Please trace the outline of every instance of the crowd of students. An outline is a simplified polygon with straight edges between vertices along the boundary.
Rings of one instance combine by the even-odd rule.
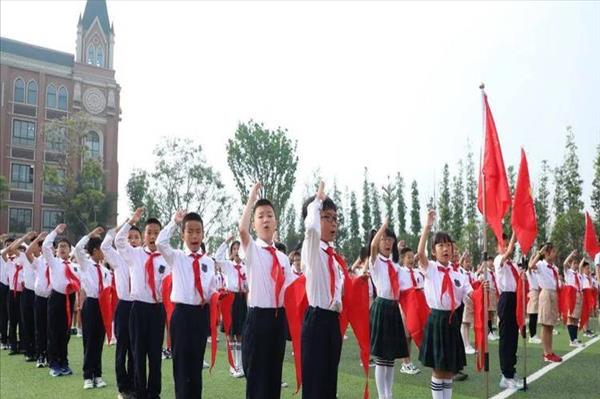
[[[334,247],[338,224],[336,204],[327,196],[322,182],[316,194],[305,201],[301,214],[306,227],[303,242],[287,256],[285,246],[276,241],[277,223],[275,210],[269,199],[259,198],[260,183],[251,188],[238,228],[239,242],[232,235],[211,256],[206,252],[203,220],[198,213],[179,210],[164,227],[158,219],[148,218],[139,229],[143,209],[137,209],[127,222],[108,230],[98,226],[74,245],[65,237],[67,226],[61,223],[52,232],[31,232],[17,239],[4,237],[0,273],[0,343],[11,355],[22,354],[39,368],[48,367],[50,377],[70,376],[68,347],[73,325],[80,321],[83,345],[83,389],[106,387],[102,374],[102,355],[105,342],[116,341],[115,369],[117,389],[121,398],[160,398],[162,358],[171,358],[176,398],[202,398],[204,360],[208,342],[214,354],[218,319],[225,334],[231,377],[246,379],[246,399],[280,398],[285,347],[293,329],[286,290],[302,283],[303,301],[299,360],[303,398],[336,399],[338,369],[345,331],[350,307],[358,305],[349,293],[354,280],[368,285],[364,318],[369,322],[369,350],[379,399],[391,399],[396,359],[401,359],[401,372],[412,375],[421,372],[412,361],[411,346],[418,345],[421,365],[432,369],[431,392],[433,399],[450,399],[454,382],[468,377],[463,372],[468,356],[477,353],[469,338],[475,324],[475,289],[488,291],[488,340],[499,340],[500,388],[522,388],[522,380],[516,374],[518,336],[518,290],[526,280],[529,343],[542,344],[545,362],[562,361],[552,348],[553,327],[563,318],[573,347],[582,345],[576,336],[582,328],[586,337],[594,334],[586,323],[597,309],[598,281],[591,264],[583,257],[577,262],[575,250],[564,262],[562,273],[556,265],[556,250],[550,242],[544,245],[526,262],[514,260],[515,238],[514,233],[506,247],[499,245],[496,254],[475,267],[470,253],[461,251],[447,232],[431,232],[436,212],[429,211],[417,249],[408,248],[385,223],[372,233],[359,258],[349,267]],[[171,246],[179,229],[182,249]],[[414,314],[424,314],[423,323],[415,328]],[[541,341],[537,335],[537,324],[541,324]]]

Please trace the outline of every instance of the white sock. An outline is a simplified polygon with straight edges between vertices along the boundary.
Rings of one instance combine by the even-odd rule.
[[[386,399],[386,371],[387,367],[378,365],[376,363],[375,370],[375,380],[379,399]]]
[[[386,373],[387,371],[386,380],[386,398],[392,399],[391,398],[393,397],[392,392],[394,377],[394,371],[395,371],[394,367],[386,367]]]
[[[237,362],[238,370],[243,370],[242,357],[242,344],[243,343],[239,342],[237,344],[237,352],[238,358]]]
[[[431,381],[431,385],[432,399],[445,399],[443,385],[444,387],[444,380],[440,379],[437,378],[432,376]]]
[[[469,339],[469,325],[464,323],[462,323],[461,326],[461,334],[465,348],[469,347],[470,346]]]
[[[444,380],[443,381],[443,399],[451,399],[452,397],[452,391],[453,379],[446,379]]]

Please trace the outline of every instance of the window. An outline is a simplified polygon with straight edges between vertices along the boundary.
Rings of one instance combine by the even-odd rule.
[[[44,178],[44,191],[50,193],[61,193],[65,191],[65,170],[56,168],[50,168],[46,170]]]
[[[87,64],[94,65],[95,61],[95,49],[93,44],[91,44],[88,46],[87,55],[87,61],[86,59]]]
[[[67,110],[67,98],[68,100],[67,90],[65,87],[61,86],[58,91],[58,108],[61,110]]]
[[[56,130],[52,130],[46,131],[46,148],[48,151],[61,152],[66,152],[66,147],[67,137],[66,128],[59,128]]]
[[[13,125],[12,144],[20,146],[35,147],[35,123],[23,120],[13,119]]]
[[[87,148],[88,152],[88,156],[94,159],[100,158],[100,139],[98,133],[91,131],[86,135],[85,140],[85,144]]]
[[[55,108],[57,107],[57,103],[56,88],[53,83],[47,86],[46,103],[46,107],[49,108]]]
[[[64,215],[62,211],[50,210],[43,210],[42,215],[42,230],[46,231],[50,231],[54,230],[56,226],[64,221]]]
[[[32,223],[32,210],[27,208],[10,208],[9,215],[9,232],[14,233],[25,233],[31,229]]]
[[[38,104],[37,103],[37,92],[38,90],[37,83],[33,80],[28,83],[27,90],[27,104],[34,105]]]
[[[11,177],[11,188],[29,190],[33,190],[33,172],[34,174],[33,166],[26,164],[21,164],[16,163],[12,164]]]
[[[104,52],[103,47],[99,46],[96,50],[96,66],[100,67],[104,67]]]
[[[15,102],[24,103],[25,101],[25,85],[23,80],[19,78],[15,80],[14,89],[14,96],[13,101]]]

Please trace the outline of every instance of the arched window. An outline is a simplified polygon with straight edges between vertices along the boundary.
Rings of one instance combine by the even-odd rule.
[[[88,155],[93,159],[100,159],[100,139],[99,134],[91,130],[85,137],[85,144],[88,151]]]
[[[33,80],[28,83],[27,90],[27,104],[34,105],[38,104],[37,103],[37,92],[38,90],[37,83]]]
[[[24,82],[21,78],[17,78],[14,85],[14,102],[18,102],[21,103],[25,102],[25,86]]]
[[[96,66],[100,67],[104,67],[104,51],[102,46],[99,46],[96,50]]]
[[[47,86],[46,101],[46,107],[49,108],[54,108],[54,110],[57,106],[57,95],[56,88],[53,83]]]
[[[95,61],[95,49],[93,44],[91,44],[88,46],[87,53],[87,61],[86,59],[87,64],[94,65]]]
[[[67,90],[65,87],[61,86],[58,91],[58,108],[61,110],[67,110],[68,99],[68,95]]]

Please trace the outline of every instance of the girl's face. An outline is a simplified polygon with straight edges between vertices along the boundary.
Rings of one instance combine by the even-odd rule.
[[[239,244],[236,243],[231,246],[231,252],[230,256],[233,257],[237,257],[239,252]]]
[[[403,256],[403,260],[402,258],[403,264],[404,266],[412,268],[414,265],[414,253],[411,251],[407,251]]]
[[[591,274],[590,271],[590,267],[586,265],[582,269],[582,274],[583,274],[587,276],[589,276]]]
[[[548,262],[553,263],[555,262],[557,254],[557,252],[555,248],[552,248],[552,249],[548,251],[548,253],[546,257]]]
[[[379,253],[385,257],[388,258],[391,256],[394,243],[394,241],[393,237],[385,236],[380,240],[379,245]]]
[[[451,242],[444,242],[440,243],[437,243],[433,249],[436,259],[437,260],[444,265],[447,265],[451,258],[453,245]]]
[[[301,256],[297,254],[292,257],[292,266],[297,270],[301,270]]]
[[[574,260],[572,260],[570,264],[570,268],[574,271],[577,271],[578,269],[578,263]]]
[[[472,260],[470,256],[468,255],[464,257],[463,265],[462,265],[465,269],[470,271],[472,268]]]

